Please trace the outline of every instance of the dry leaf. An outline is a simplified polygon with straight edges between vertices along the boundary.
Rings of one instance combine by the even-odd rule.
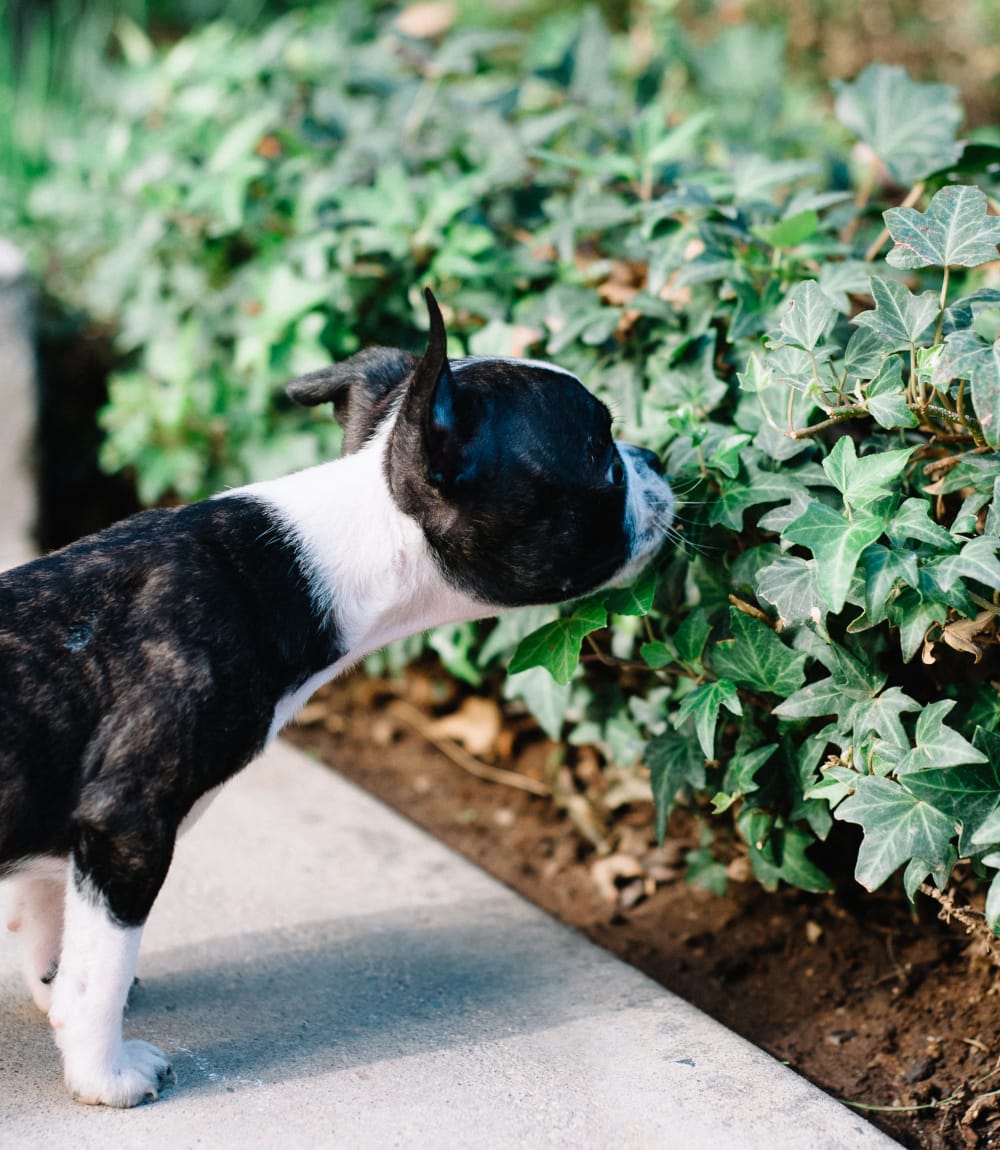
[[[447,738],[463,746],[472,756],[481,757],[493,754],[502,728],[502,716],[498,705],[491,699],[472,696],[464,700],[458,711],[443,717],[429,724],[428,732],[434,739]]]
[[[947,624],[942,630],[941,639],[954,650],[972,655],[976,663],[980,662],[983,652],[982,647],[971,641],[989,625],[995,617],[994,613],[989,610],[984,610],[977,615],[975,619],[959,619]]]
[[[396,18],[395,27],[405,35],[422,39],[436,39],[448,31],[454,22],[456,13],[453,5],[447,0],[426,0],[407,6]]]
[[[619,852],[597,860],[591,865],[590,874],[601,897],[610,902],[617,902],[622,888],[629,880],[645,878],[645,873],[640,861],[633,856]]]

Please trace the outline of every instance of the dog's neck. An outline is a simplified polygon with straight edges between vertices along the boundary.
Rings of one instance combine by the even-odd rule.
[[[258,497],[275,510],[289,537],[298,547],[301,562],[309,577],[309,593],[318,615],[333,625],[344,653],[337,671],[390,642],[435,626],[493,615],[496,610],[453,588],[441,575],[418,523],[399,509],[388,488],[383,465],[390,428],[385,427],[361,450],[337,460],[284,477],[243,487],[237,493]]]

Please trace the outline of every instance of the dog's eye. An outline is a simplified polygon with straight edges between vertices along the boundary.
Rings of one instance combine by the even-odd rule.
[[[625,484],[626,474],[624,463],[616,450],[609,468],[607,478],[609,483],[616,488],[621,487]]]

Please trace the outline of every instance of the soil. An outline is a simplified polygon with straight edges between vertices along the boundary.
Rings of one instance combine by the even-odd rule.
[[[305,710],[287,736],[561,920],[570,924],[865,1115],[904,1146],[934,1149],[1000,1146],[1000,974],[981,929],[971,930],[926,898],[913,909],[898,890],[868,894],[848,881],[836,895],[812,895],[786,888],[768,894],[750,879],[738,852],[734,854],[725,895],[699,889],[685,880],[685,854],[698,846],[697,825],[689,815],[675,814],[663,849],[653,841],[650,807],[641,801],[618,811],[611,827],[598,836],[578,801],[526,793],[519,783],[544,792],[560,752],[523,716],[488,701],[467,730],[490,743],[473,758],[454,741],[464,735],[456,689],[419,671],[400,683],[353,677],[328,687]],[[575,799],[583,800],[588,766],[585,754],[575,766]],[[484,764],[500,781],[474,777]]]

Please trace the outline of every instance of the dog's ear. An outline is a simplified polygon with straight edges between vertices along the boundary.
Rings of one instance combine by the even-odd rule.
[[[361,387],[373,402],[378,402],[410,375],[416,362],[416,356],[397,348],[373,347],[361,351],[342,363],[332,365],[293,379],[286,384],[286,393],[296,402],[305,406],[315,406],[331,401],[339,409],[353,387]]]
[[[286,384],[286,393],[296,402],[306,406],[315,406],[329,402],[334,405],[334,415],[345,429],[344,452],[349,453],[359,449],[372,434],[387,411],[392,397],[411,376],[418,361],[413,354],[399,349],[376,347],[359,352],[347,360],[294,379]]]
[[[407,419],[420,428],[427,480],[446,496],[451,495],[472,477],[472,453],[470,448],[478,416],[476,398],[458,385],[453,377],[446,354],[446,333],[440,309],[431,291],[425,288],[425,297],[429,311],[430,327],[427,349],[415,371],[405,404]]]
[[[326,402],[337,403],[338,399],[342,399],[347,389],[358,380],[358,375],[348,362],[341,364],[334,364],[291,380],[285,386],[286,393],[297,403],[304,406],[316,406]]]

